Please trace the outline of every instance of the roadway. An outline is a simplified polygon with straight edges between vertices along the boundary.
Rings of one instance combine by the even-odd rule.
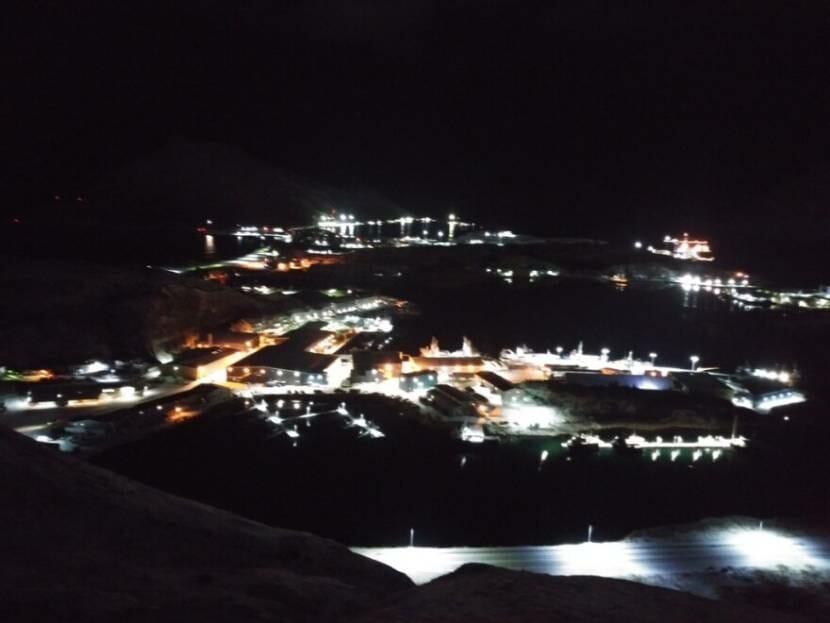
[[[120,397],[78,401],[64,407],[59,407],[49,402],[38,405],[30,405],[24,399],[17,397],[6,398],[7,411],[0,415],[0,424],[24,433],[31,434],[59,422],[94,417],[101,417],[113,412],[129,408],[141,408],[142,404],[149,403],[153,404],[186,392],[198,386],[200,382],[189,382],[185,384],[166,384],[152,387],[144,395],[127,398]]]
[[[401,571],[420,584],[451,572],[466,563],[481,563],[517,570],[522,570],[551,575],[591,575],[616,578],[635,578],[648,583],[659,584],[661,578],[678,574],[701,573],[725,568],[754,570],[761,569],[781,569],[800,570],[812,568],[830,571],[830,538],[795,537],[770,530],[747,530],[731,529],[707,538],[680,540],[599,542],[550,546],[532,546],[481,548],[460,547],[442,548],[420,547],[372,548],[352,548],[355,552],[377,560]]]

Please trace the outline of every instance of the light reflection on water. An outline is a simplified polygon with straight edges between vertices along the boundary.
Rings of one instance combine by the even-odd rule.
[[[216,253],[216,249],[214,236],[210,234],[205,234],[204,239],[204,253],[205,257],[213,257]]]

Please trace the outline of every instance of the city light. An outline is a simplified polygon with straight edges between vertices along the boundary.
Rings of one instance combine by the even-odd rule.
[[[826,562],[813,555],[807,545],[800,540],[774,531],[759,528],[757,529],[736,529],[725,536],[725,541],[743,557],[743,564],[749,567],[766,568],[787,567],[796,569],[801,568],[820,566],[827,566]]]
[[[622,541],[615,542],[588,542],[577,544],[556,546],[551,548],[556,567],[556,575],[569,575],[611,577],[627,577],[647,575],[650,571],[645,564],[637,559],[634,546]]]

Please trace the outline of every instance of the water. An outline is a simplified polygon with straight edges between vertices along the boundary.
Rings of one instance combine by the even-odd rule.
[[[127,229],[116,227],[86,226],[78,224],[61,227],[48,227],[23,224],[16,226],[0,226],[0,242],[3,254],[22,257],[64,260],[78,260],[116,266],[165,266],[185,264],[213,259],[224,259],[243,255],[263,244],[259,239],[249,238],[241,240],[228,236],[214,236],[212,240],[207,236],[195,230],[172,226],[168,228],[157,225]]]
[[[464,445],[439,432],[399,417],[396,409],[367,401],[360,409],[388,435],[382,439],[359,438],[353,429],[346,429],[334,418],[313,421],[310,427],[301,426],[297,447],[285,435],[273,437],[273,426],[253,413],[217,418],[206,417],[100,456],[98,463],[171,492],[212,504],[272,525],[309,531],[351,545],[374,546],[408,545],[413,531],[418,546],[546,544],[583,541],[590,523],[594,540],[618,539],[635,529],[728,514],[830,517],[830,506],[824,493],[823,476],[829,463],[819,434],[781,425],[741,453],[726,452],[714,463],[707,455],[693,463],[690,451],[671,462],[666,456],[654,463],[648,455],[620,456],[610,451],[569,461],[557,438],[504,444]],[[544,449],[550,454],[540,469],[538,457]]]

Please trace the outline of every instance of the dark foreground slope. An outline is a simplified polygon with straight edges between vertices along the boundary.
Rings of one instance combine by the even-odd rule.
[[[552,622],[559,623],[591,623],[596,622],[627,623],[634,621],[641,623],[713,623],[727,621],[734,623],[769,623],[801,620],[765,610],[713,601],[685,593],[622,580],[593,577],[551,577],[525,572],[512,571],[484,565],[467,564],[453,573],[410,591],[399,593],[389,599],[386,604],[358,617],[358,623],[501,623],[505,622],[518,623]]]
[[[202,623],[261,621],[302,622],[318,621],[359,622],[586,622],[590,621],[699,622],[727,621],[760,623],[795,620],[767,611],[702,599],[685,593],[618,580],[589,577],[557,578],[472,564],[417,589],[404,575],[330,541],[304,533],[274,529],[210,507],[166,494],[64,456],[5,429],[0,431],[0,620],[11,623],[43,621],[142,622],[198,621]],[[271,495],[280,495],[277,480]]]
[[[405,576],[383,565],[357,555],[337,543],[307,534],[270,528],[201,504],[174,497],[55,453],[5,429],[0,432],[0,621],[202,621],[336,621],[373,603],[379,595],[406,589],[412,584]]]

